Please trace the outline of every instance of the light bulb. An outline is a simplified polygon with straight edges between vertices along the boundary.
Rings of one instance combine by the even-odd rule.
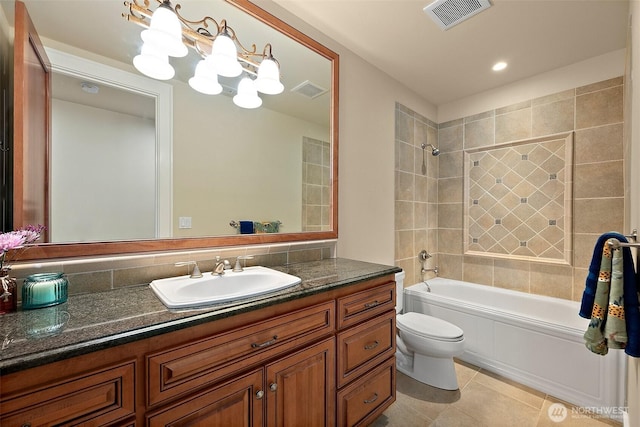
[[[240,82],[238,86],[237,94],[233,98],[233,102],[238,106],[244,108],[251,109],[260,107],[262,104],[262,99],[258,96],[253,80],[248,77],[244,77]]]
[[[237,52],[235,44],[231,38],[224,33],[220,33],[215,39],[212,46],[211,60],[216,71],[219,75],[227,77],[234,77],[239,76],[242,72],[242,67],[237,59]]]
[[[133,61],[135,68],[143,74],[149,77],[160,80],[169,80],[175,75],[175,71],[169,63],[168,56],[155,47],[155,45],[144,43],[141,49],[141,53],[134,58]]]
[[[211,95],[216,95],[222,92],[222,87],[218,81],[216,72],[210,66],[205,59],[198,61],[194,75],[194,76],[189,79],[189,85],[195,90],[204,94]]]
[[[182,41],[182,29],[181,24],[177,16],[171,7],[170,2],[166,1],[161,4],[152,15],[150,25],[148,29],[142,31],[141,36],[144,42],[153,44],[164,51],[167,55],[175,57],[185,57],[189,51]]]
[[[258,69],[257,77],[255,84],[257,90],[262,93],[273,95],[283,93],[284,87],[280,81],[280,76],[278,64],[275,60],[268,58],[263,60]]]

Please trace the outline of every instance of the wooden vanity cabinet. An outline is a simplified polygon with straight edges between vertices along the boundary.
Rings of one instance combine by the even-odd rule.
[[[293,426],[326,427],[367,424],[371,422],[395,400],[395,285],[392,276],[388,275],[229,317],[2,376],[0,394],[0,423],[3,427],[62,425],[118,426]]]

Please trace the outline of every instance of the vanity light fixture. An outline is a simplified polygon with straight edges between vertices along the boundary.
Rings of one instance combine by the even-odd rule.
[[[271,44],[267,43],[261,53],[257,52],[256,44],[252,44],[252,50],[245,48],[239,41],[234,30],[228,26],[224,19],[219,23],[211,17],[207,16],[198,21],[189,21],[180,14],[181,4],[176,4],[174,8],[169,0],[155,0],[159,5],[154,12],[149,9],[150,0],[132,0],[123,2],[130,12],[121,14],[124,18],[145,28],[141,33],[143,43],[140,54],[134,58],[133,64],[141,73],[155,79],[166,80],[173,78],[175,71],[169,62],[169,57],[185,57],[189,48],[194,49],[202,58],[196,66],[194,76],[189,79],[189,85],[195,90],[204,94],[213,95],[223,92],[217,76],[230,77],[237,77],[244,73],[233,102],[242,108],[257,108],[263,103],[256,92],[272,95],[283,93],[284,87],[280,80],[280,67],[278,61],[273,57]],[[210,27],[216,31],[210,32]]]

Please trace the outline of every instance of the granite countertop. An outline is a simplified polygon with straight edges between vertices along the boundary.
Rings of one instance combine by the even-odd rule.
[[[239,302],[216,304],[203,308],[188,310],[168,310],[147,285],[125,288],[104,292],[71,296],[66,303],[47,308],[32,310],[22,310],[1,316],[0,337],[2,341],[0,352],[0,375],[7,374],[122,344],[185,328],[315,294],[328,290],[400,271],[397,267],[337,258],[272,268],[300,277],[302,281],[299,285],[265,296],[247,299]]]

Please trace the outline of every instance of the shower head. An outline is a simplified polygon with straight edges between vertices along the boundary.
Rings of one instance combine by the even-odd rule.
[[[434,156],[438,156],[440,153],[440,152],[439,148],[436,147],[431,144],[427,144],[423,143],[422,142],[421,147],[423,150],[427,147],[431,147],[432,149],[432,153],[430,153]]]

